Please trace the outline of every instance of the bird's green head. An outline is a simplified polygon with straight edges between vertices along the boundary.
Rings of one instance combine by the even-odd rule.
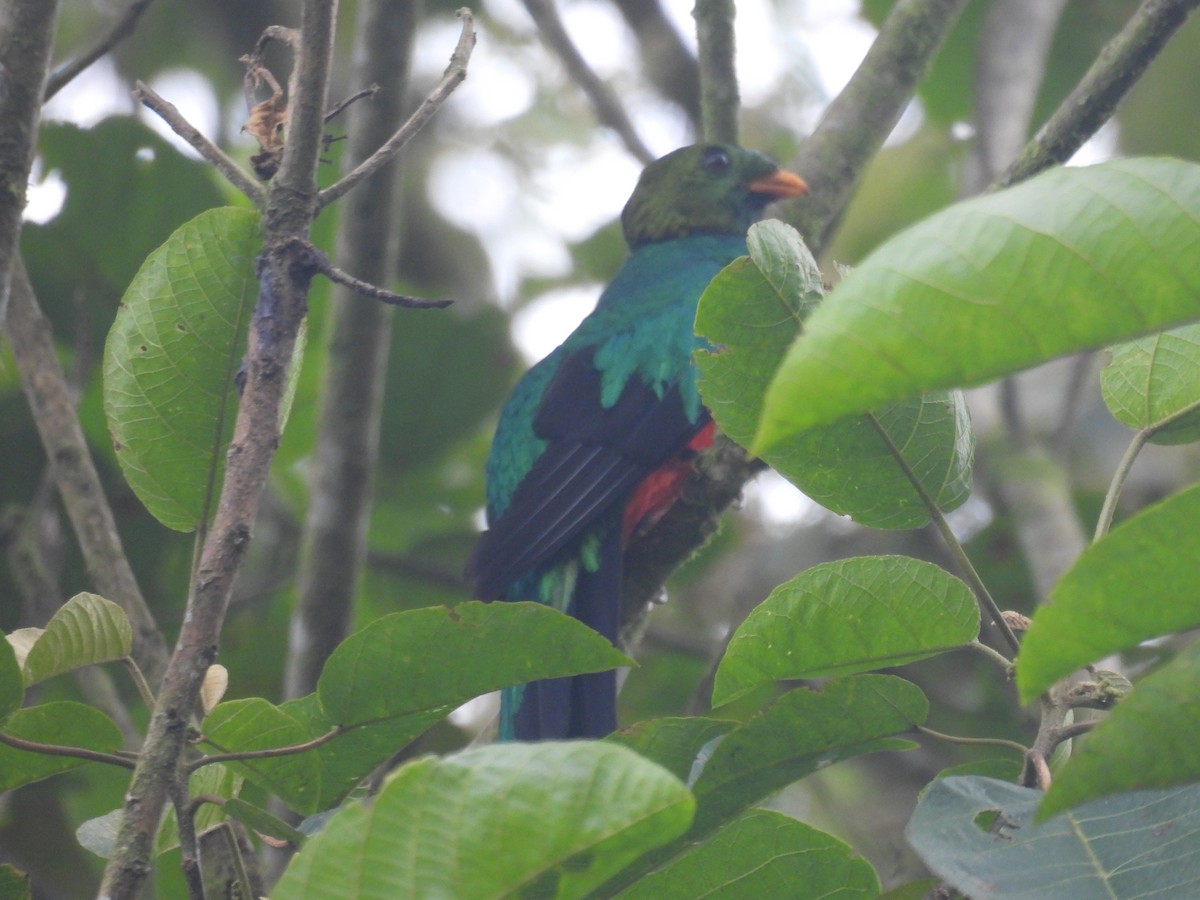
[[[757,153],[723,143],[704,143],[681,148],[655,161],[646,167],[620,217],[625,238],[632,250],[650,243],[701,233],[742,235],[759,218],[768,203],[776,199],[798,196],[808,191],[804,181],[793,173],[782,170],[771,160]]]

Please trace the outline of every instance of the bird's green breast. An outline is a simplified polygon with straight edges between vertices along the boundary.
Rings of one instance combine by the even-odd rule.
[[[590,350],[601,377],[600,406],[611,408],[632,377],[637,377],[660,394],[678,383],[690,419],[699,417],[701,406],[691,362],[692,352],[705,343],[693,333],[698,301],[709,281],[727,264],[746,253],[745,237],[725,235],[694,235],[674,240],[646,245],[630,255],[600,298],[596,308],[566,341],[523,376],[503,409],[487,467],[489,517],[494,521],[507,507],[509,498],[547,444],[532,428],[538,405],[560,362],[567,354]]]

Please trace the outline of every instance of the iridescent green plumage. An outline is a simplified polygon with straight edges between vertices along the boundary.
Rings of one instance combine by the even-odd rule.
[[[622,226],[632,253],[589,315],[570,337],[519,381],[501,415],[487,468],[489,531],[482,536],[470,566],[476,595],[482,599],[536,600],[568,611],[615,642],[619,625],[621,565],[627,528],[626,505],[643,495],[663,498],[643,490],[663,465],[669,465],[710,422],[696,390],[690,355],[701,343],[692,331],[697,303],[707,283],[723,267],[746,252],[745,231],[771,199],[803,192],[803,182],[762,156],[734,147],[710,143],[683,148],[648,166],[623,213]],[[615,728],[615,678],[611,672],[538,683],[506,692],[501,736],[525,738],[600,736]],[[636,519],[655,510],[638,508]]]

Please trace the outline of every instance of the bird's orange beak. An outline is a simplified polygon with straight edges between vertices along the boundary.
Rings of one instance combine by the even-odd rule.
[[[805,181],[797,175],[789,171],[781,169],[768,176],[750,182],[746,185],[752,192],[764,194],[777,198],[790,198],[800,196],[808,192],[808,187]]]

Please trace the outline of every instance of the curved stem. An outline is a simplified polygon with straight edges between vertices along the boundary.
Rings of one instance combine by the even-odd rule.
[[[867,413],[866,417],[888,447],[894,459],[918,495],[930,516],[932,522],[942,537],[947,548],[958,564],[961,573],[983,608],[987,612],[1014,654],[1020,651],[1020,643],[1003,617],[1002,612],[944,517],[936,501],[929,493],[920,479],[875,415]]]
[[[1137,457],[1153,432],[1143,429],[1135,434],[1118,464],[1105,496],[1096,526],[1093,542],[1097,541],[1106,535],[1111,526],[1120,492]]]
[[[208,765],[233,761],[273,758],[298,754],[319,747],[348,730],[342,726],[336,726],[329,731],[307,742],[289,746],[251,751],[246,751],[207,755],[188,764],[186,768],[189,773]]]
[[[1028,753],[1028,748],[1018,742],[997,738],[985,738],[967,737],[951,735],[936,731],[925,726],[917,725],[916,730],[920,733],[944,742],[963,745],[990,746],[1000,747],[1013,750],[1023,755]]]
[[[135,761],[118,755],[82,748],[63,745],[50,744],[23,739],[0,731],[0,742],[16,749],[45,755],[76,758],[88,761],[104,763],[131,770],[135,768]]]

